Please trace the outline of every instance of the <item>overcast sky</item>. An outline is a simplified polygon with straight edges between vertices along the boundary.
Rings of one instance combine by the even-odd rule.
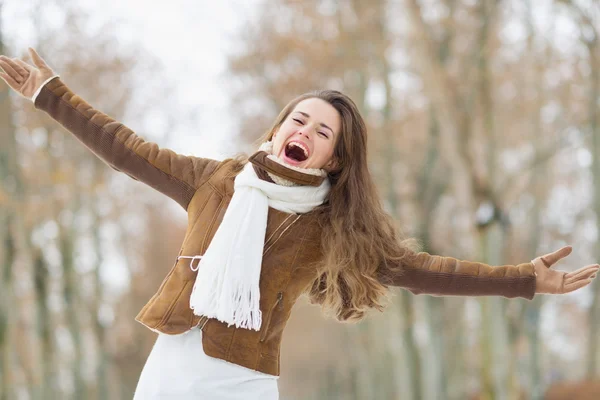
[[[173,0],[165,2],[150,2],[142,0],[77,0],[75,3],[99,21],[109,21],[117,30],[108,34],[119,38],[122,43],[134,43],[144,47],[151,56],[161,61],[170,80],[167,85],[176,87],[177,102],[186,105],[187,110],[197,110],[198,127],[187,126],[183,131],[171,132],[168,143],[161,142],[159,138],[149,137],[162,145],[181,153],[221,159],[236,153],[238,149],[232,149],[229,139],[236,129],[230,114],[225,71],[227,53],[231,48],[232,39],[240,30],[241,24],[248,19],[261,0]],[[31,19],[31,11],[41,0],[3,0],[2,5],[2,26],[10,51],[20,52],[36,44],[34,23]],[[51,3],[45,3],[43,10],[49,24],[61,24],[59,5],[54,12]],[[52,67],[52,54],[42,54]],[[209,140],[205,140],[206,132],[211,132]],[[67,83],[68,77],[60,75]],[[135,120],[134,131],[139,125]],[[177,114],[169,116],[177,119]]]
[[[136,40],[154,56],[162,60],[169,76],[174,78],[172,83],[177,87],[179,101],[188,105],[196,105],[199,113],[198,121],[200,126],[196,129],[180,132],[168,142],[168,146],[177,152],[220,159],[232,155],[232,148],[227,144],[235,129],[228,106],[230,99],[226,91],[225,76],[226,55],[230,48],[231,39],[240,27],[253,1],[174,0],[166,2],[151,2],[140,0],[106,0],[102,2],[91,0],[85,0],[86,6],[107,14],[108,19],[111,15],[120,17],[121,37]],[[208,141],[205,133],[209,131],[214,132]],[[202,130],[202,141],[199,137],[198,130]]]

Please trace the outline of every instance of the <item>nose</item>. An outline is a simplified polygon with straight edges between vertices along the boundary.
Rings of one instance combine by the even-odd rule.
[[[298,132],[300,136],[303,136],[310,140],[311,139],[310,128],[307,126],[303,126]]]

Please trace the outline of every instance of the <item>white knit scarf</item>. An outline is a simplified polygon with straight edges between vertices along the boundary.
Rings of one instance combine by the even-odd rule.
[[[235,179],[234,194],[216,233],[198,266],[198,272],[190,299],[190,306],[195,314],[215,318],[222,322],[242,328],[260,330],[262,319],[259,303],[260,299],[259,283],[268,212],[269,207],[288,213],[305,213],[322,204],[330,189],[330,182],[325,178],[319,187],[307,186],[284,186],[262,180],[257,177],[252,164],[248,163]]]

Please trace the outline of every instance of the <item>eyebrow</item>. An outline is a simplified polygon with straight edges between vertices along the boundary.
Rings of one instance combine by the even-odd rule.
[[[333,135],[334,133],[333,129],[332,129],[324,123],[320,122],[322,123],[318,123],[323,127],[329,129],[332,133]],[[310,118],[310,115],[307,113],[300,111],[294,111],[298,113],[299,113],[308,118]]]

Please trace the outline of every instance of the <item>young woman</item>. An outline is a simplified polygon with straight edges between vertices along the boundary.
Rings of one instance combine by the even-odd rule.
[[[160,334],[141,374],[135,399],[278,399],[277,382],[282,334],[296,299],[303,293],[341,321],[359,321],[370,308],[380,309],[389,286],[399,286],[418,294],[523,297],[531,300],[535,293],[567,293],[588,285],[600,267],[594,264],[569,273],[552,270],[551,266],[571,252],[569,246],[522,264],[491,267],[484,264],[413,252],[397,238],[391,218],[383,211],[366,164],[366,126],[355,104],[344,94],[328,90],[306,94],[291,101],[280,113],[259,150],[247,159],[210,160],[178,154],[143,140],[127,127],[88,105],[60,80],[33,49],[29,49],[34,66],[19,59],[0,56],[1,78],[20,94],[34,101],[35,107],[48,113],[109,165],[149,185],[177,201],[188,213],[188,228],[178,256],[159,289],[135,319]]]

